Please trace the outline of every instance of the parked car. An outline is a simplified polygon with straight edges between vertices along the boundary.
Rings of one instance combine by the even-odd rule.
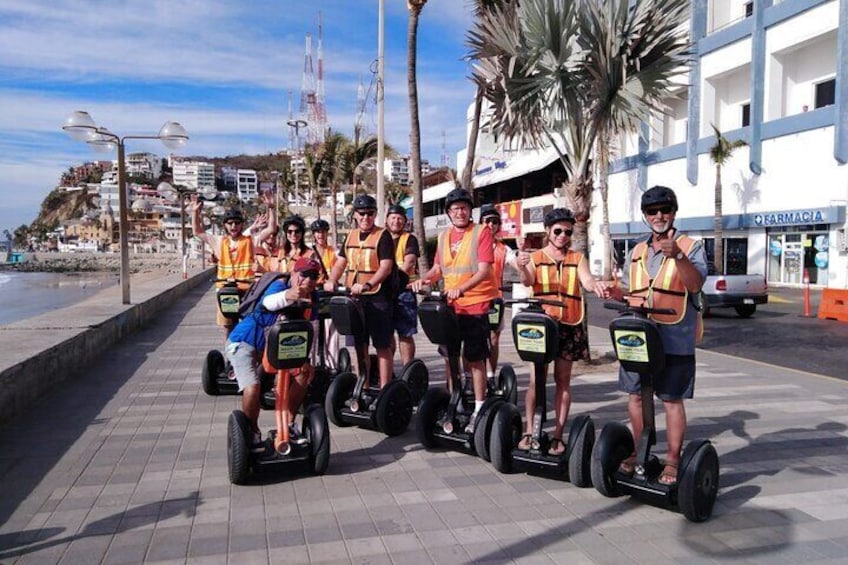
[[[703,307],[703,312],[705,316],[709,315],[710,310],[717,308],[734,308],[740,317],[747,318],[755,314],[757,304],[764,304],[768,302],[768,289],[765,277],[757,274],[719,275],[712,274],[707,276],[702,291],[704,296]]]

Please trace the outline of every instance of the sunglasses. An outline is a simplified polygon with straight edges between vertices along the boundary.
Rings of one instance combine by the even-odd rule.
[[[309,279],[314,281],[318,280],[319,276],[320,276],[318,272],[313,270],[302,272],[301,271],[301,276],[304,278]]]
[[[570,229],[556,228],[552,230],[553,237],[557,237],[563,234],[570,237],[573,233],[573,230]]]
[[[643,210],[644,215],[648,217],[656,215],[659,213],[667,215],[673,212],[673,206],[663,206],[660,207]]]
[[[302,230],[296,229],[290,229],[285,233],[292,234],[298,234],[298,235],[303,233]]]
[[[371,217],[376,215],[376,211],[374,210],[361,210],[356,212],[363,217]]]
[[[502,221],[498,218],[486,218],[484,221],[485,223],[495,225],[500,225]]]

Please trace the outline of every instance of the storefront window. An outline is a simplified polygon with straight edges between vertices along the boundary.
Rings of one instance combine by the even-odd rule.
[[[731,275],[738,274],[747,274],[748,264],[748,242],[747,238],[724,238],[724,268],[725,274]],[[703,239],[705,252],[707,257],[708,269],[711,274],[715,273],[714,250],[714,238],[707,238]]]
[[[768,282],[795,284],[802,284],[805,269],[811,284],[824,285],[828,284],[829,238],[825,226],[800,226],[793,228],[788,228],[783,232],[769,232],[768,239]]]

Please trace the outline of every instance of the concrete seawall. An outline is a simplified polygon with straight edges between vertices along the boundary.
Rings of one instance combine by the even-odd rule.
[[[36,404],[39,398],[62,382],[80,373],[92,361],[116,343],[147,324],[191,289],[199,285],[210,282],[213,272],[212,268],[204,270],[194,269],[185,280],[180,274],[144,273],[131,278],[131,305],[121,305],[121,286],[108,289],[84,301],[62,309],[0,327],[0,337],[4,346],[0,350],[0,424],[14,418]]]

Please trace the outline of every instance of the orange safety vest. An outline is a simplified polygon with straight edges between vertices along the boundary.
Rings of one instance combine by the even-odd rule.
[[[531,258],[535,267],[535,281],[533,287],[533,297],[554,300],[562,302],[564,306],[542,305],[547,314],[561,323],[574,326],[582,323],[585,315],[585,303],[582,295],[578,272],[578,267],[583,258],[583,254],[577,251],[571,250],[567,252],[563,261],[558,261],[551,257],[543,248],[531,254]]]
[[[314,249],[318,255],[324,267],[324,271],[319,278],[318,283],[322,284],[327,281],[327,276],[331,271],[337,260],[337,255],[334,248],[328,245],[323,251],[318,251],[317,245]]]
[[[292,270],[296,261],[302,256],[309,256],[311,250],[308,250],[302,254],[298,250],[293,257],[285,255],[284,247],[281,247],[274,256],[269,259],[268,264],[268,270],[284,273],[290,273]]]
[[[495,279],[498,286],[498,296],[502,297],[503,293],[500,287],[503,286],[503,275],[505,267],[505,262],[509,248],[503,243],[497,240],[494,245],[494,261],[493,268],[495,275]]]
[[[411,234],[407,232],[403,232],[395,242],[395,260],[399,270],[403,271],[403,267],[405,258],[405,252],[408,240]],[[418,279],[418,272],[417,261],[414,262],[411,271],[413,272],[406,273],[409,277],[409,281],[412,282]]]
[[[370,281],[379,268],[379,259],[377,251],[378,243],[385,228],[374,228],[364,241],[360,241],[360,232],[358,228],[351,231],[346,239],[345,248],[345,255],[347,260],[345,285],[349,288],[358,283],[363,284]],[[362,294],[374,294],[378,292],[382,285],[380,284],[372,287],[369,291]]]
[[[649,307],[674,309],[675,314],[650,314],[649,317],[659,324],[676,324],[681,322],[685,316],[688,302],[689,292],[682,280],[676,267],[676,259],[664,257],[659,270],[652,280],[647,267],[647,258],[648,246],[647,242],[643,241],[637,244],[633,250],[630,268],[630,295],[638,299],[628,301],[633,305],[644,304]],[[694,243],[693,239],[684,235],[680,235],[675,240],[683,253],[688,255]],[[697,335],[699,341],[703,333],[702,317],[699,311],[698,316]]]
[[[440,252],[440,264],[444,279],[444,289],[449,290],[456,289],[465,282],[471,279],[478,270],[478,250],[482,229],[489,229],[476,224],[470,229],[466,229],[455,256],[450,253],[450,233],[453,228],[448,228],[439,235],[438,248]],[[498,297],[498,288],[493,274],[489,279],[482,281],[467,291],[455,301],[456,305],[463,307],[490,301]]]
[[[252,238],[245,236],[240,236],[236,239],[237,247],[235,256],[232,256],[230,249],[231,236],[224,236],[221,241],[217,271],[217,278],[222,279],[252,279],[255,275],[253,266],[254,255]],[[251,283],[238,283],[238,287],[242,290],[246,290]],[[218,283],[219,287],[223,286],[223,283]]]

